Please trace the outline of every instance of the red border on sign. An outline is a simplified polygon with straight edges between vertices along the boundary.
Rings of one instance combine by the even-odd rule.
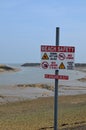
[[[69,78],[69,77],[65,75],[55,75],[49,74],[45,74],[44,77],[47,78],[51,79],[55,79],[68,80]]]
[[[41,45],[41,52],[67,52],[74,53],[75,51],[75,47],[71,46],[53,46]]]

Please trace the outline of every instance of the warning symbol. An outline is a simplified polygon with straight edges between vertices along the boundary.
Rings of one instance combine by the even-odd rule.
[[[65,69],[65,66],[62,61],[59,67],[59,69]]]
[[[49,58],[47,54],[48,53],[44,53],[43,58],[42,56],[42,60],[48,60]]]

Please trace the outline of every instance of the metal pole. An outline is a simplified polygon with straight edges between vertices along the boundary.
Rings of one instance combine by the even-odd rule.
[[[58,120],[57,122],[58,118],[58,79],[55,79],[55,89],[54,102],[54,130],[57,130],[58,124]],[[56,27],[56,46],[59,46],[59,27]],[[55,70],[55,75],[58,75],[59,74],[59,70]]]

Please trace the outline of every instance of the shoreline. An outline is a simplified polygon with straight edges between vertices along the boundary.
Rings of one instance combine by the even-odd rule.
[[[18,127],[18,129],[28,129],[29,126],[32,129],[36,128],[40,130],[44,128],[44,129],[53,127],[53,113],[54,93],[54,84],[42,83],[37,83],[31,84],[27,83],[29,84],[22,84],[4,85],[0,85],[0,110],[2,115],[1,118],[1,126],[2,130],[5,128],[8,128],[9,125],[11,129],[16,127],[17,125]],[[74,79],[67,82],[62,82],[62,84],[60,84],[58,89],[59,95],[58,99],[59,107],[59,129],[64,130],[69,130],[67,129],[75,130],[79,130],[80,128],[84,128],[84,130],[85,130],[86,126],[86,117],[84,112],[86,111],[86,87],[85,85],[86,81],[86,77],[83,77],[79,79]],[[39,127],[38,123],[40,120],[42,123]],[[16,123],[14,123],[14,120],[16,114]],[[26,126],[27,119],[28,119],[28,122]],[[46,121],[47,119],[47,123],[46,125]],[[33,121],[34,122],[36,123],[33,124]],[[41,117],[38,116],[41,115]],[[20,121],[21,123],[21,124],[19,123]],[[28,117],[26,118],[23,117]],[[8,115],[9,113],[9,117]],[[4,121],[3,119],[4,117]],[[51,118],[51,122],[50,120]]]
[[[21,85],[16,85],[4,86],[0,86],[0,104],[3,104],[12,102],[16,102],[28,100],[31,100],[39,98],[48,97],[54,97],[54,86],[51,86],[47,84],[19,84]],[[81,95],[85,95],[86,93],[86,87],[75,86],[71,86],[59,85],[58,92],[59,92],[58,95],[59,97],[63,96],[67,96],[71,97],[69,96]]]
[[[0,85],[0,104],[4,103],[11,102],[21,101],[29,99],[34,99],[42,97],[54,97],[54,84],[42,83],[35,83],[31,84],[21,84],[5,85]],[[86,88],[84,83],[86,83],[86,77],[81,77],[83,78],[70,80],[66,82],[62,81],[60,85],[59,83],[58,93],[59,91],[58,95],[61,96],[66,96],[79,95],[86,94]],[[86,68],[81,67],[77,67],[79,72],[80,70],[82,73],[83,69],[85,71]],[[16,71],[6,71],[1,73],[3,73],[8,72],[6,73],[11,72],[19,71],[19,68],[18,68],[16,69],[14,70]],[[76,72],[77,69],[75,69]]]

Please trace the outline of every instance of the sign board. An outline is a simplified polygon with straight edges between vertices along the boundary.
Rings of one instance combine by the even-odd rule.
[[[52,46],[42,45],[41,48],[41,67],[44,69],[53,69],[57,70],[62,69],[68,69],[66,70],[72,69],[70,70],[74,69],[74,59],[75,47],[69,46]]]
[[[68,80],[69,78],[69,77],[65,75],[55,75],[49,74],[45,74],[44,77],[47,78],[51,79],[55,79]]]

